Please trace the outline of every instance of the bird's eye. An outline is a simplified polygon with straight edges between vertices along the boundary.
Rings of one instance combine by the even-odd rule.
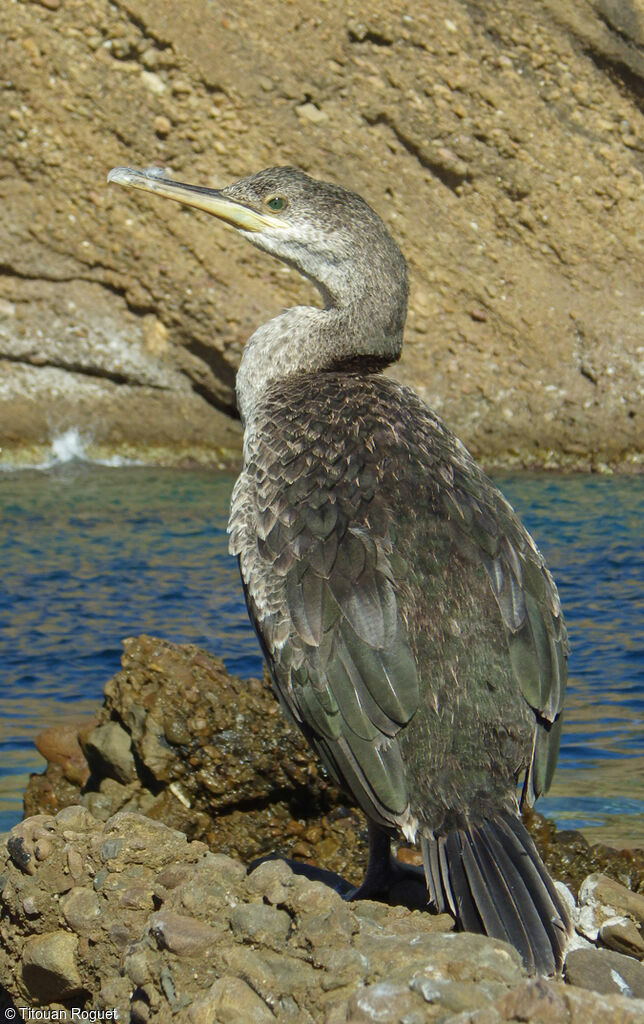
[[[274,211],[281,211],[286,207],[287,203],[283,197],[279,196],[275,196],[266,200],[266,203],[269,208]]]

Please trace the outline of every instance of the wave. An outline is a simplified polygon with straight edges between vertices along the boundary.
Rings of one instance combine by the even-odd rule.
[[[16,464],[0,462],[0,471],[37,470],[46,470],[72,463],[86,463],[110,467],[133,466],[143,465],[142,461],[118,455],[113,455],[102,459],[91,453],[93,441],[91,436],[84,434],[76,427],[71,427],[53,436],[50,443],[50,452],[41,462]]]

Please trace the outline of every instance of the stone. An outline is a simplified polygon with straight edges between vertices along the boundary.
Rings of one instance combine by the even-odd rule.
[[[641,931],[630,918],[614,917],[604,921],[599,930],[599,939],[606,946],[615,951],[638,958],[640,960],[644,959],[644,937]]]
[[[155,132],[160,138],[165,138],[170,132],[172,128],[172,125],[169,119],[163,115],[159,115],[154,118],[153,126]]]
[[[70,933],[61,930],[54,932],[32,936],[26,940],[21,959],[21,971],[24,984],[30,996],[39,1003],[47,1003],[67,999],[82,990],[82,983],[78,968],[76,956],[78,947],[78,938]]]
[[[418,992],[427,1003],[453,1013],[477,1010],[491,1003],[492,995],[483,983],[451,981],[436,978],[419,973],[414,976],[410,986],[413,991]],[[498,991],[493,994],[498,996]]]
[[[50,762],[61,766],[64,776],[68,781],[83,786],[89,775],[89,766],[78,741],[78,724],[70,723],[63,723],[43,730],[37,735],[34,741],[36,747],[43,757]]]
[[[312,103],[308,102],[296,107],[296,113],[299,118],[314,124],[322,123],[328,120],[328,114],[323,110]]]
[[[640,925],[644,927],[644,895],[629,889],[613,879],[597,872],[588,876],[582,883],[579,893],[579,902],[581,910],[586,906],[604,908],[603,912],[608,916],[625,915],[630,917]]]
[[[276,1019],[268,1006],[243,979],[232,976],[225,976],[218,979],[211,987],[206,995],[195,1001],[188,1014],[188,1024],[241,1024],[269,1024]]]
[[[251,941],[273,946],[282,946],[287,940],[292,924],[291,918],[287,912],[261,903],[238,904],[232,911],[230,917],[231,927],[234,934]]]
[[[248,888],[250,892],[261,894],[270,904],[284,904],[289,895],[294,876],[288,864],[283,859],[274,859],[264,861],[248,875]]]
[[[160,947],[180,956],[190,956],[202,954],[217,942],[217,932],[207,924],[190,917],[168,911],[160,911],[151,916],[149,922],[150,930]]]
[[[84,746],[85,755],[92,771],[101,776],[105,774],[121,783],[130,782],[136,775],[130,735],[116,722],[108,722],[95,728],[85,737]]]
[[[613,993],[639,999],[644,999],[644,965],[633,958],[614,951],[591,949],[578,949],[570,951],[565,962],[565,979],[571,984],[596,992],[608,994]]]
[[[100,915],[100,904],[96,894],[92,889],[77,887],[70,890],[61,900],[61,910],[66,922],[73,931],[80,935],[88,934],[94,930],[97,920]]]
[[[372,1024],[376,1021],[380,1024],[398,1024],[402,1020],[407,1024],[422,1024],[427,1019],[423,1012],[420,1000],[407,987],[384,982],[379,982],[364,986],[349,999],[347,1020],[348,1024]]]

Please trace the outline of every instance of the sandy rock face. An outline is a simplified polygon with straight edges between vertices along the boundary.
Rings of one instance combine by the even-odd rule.
[[[288,303],[312,301],[310,286],[205,217],[105,186],[105,173],[115,164],[168,166],[185,181],[220,184],[270,164],[292,163],[361,192],[385,219],[409,259],[412,285],[405,356],[393,373],[414,385],[487,464],[632,466],[642,432],[638,364],[641,360],[642,190],[642,8],[633,0],[464,3],[446,0],[413,11],[400,4],[353,9],[338,1],[316,6],[241,3],[227,13],[198,0],[131,0],[126,6],[93,0],[85,3],[14,3],[4,13],[1,62],[8,112],[0,129],[3,292],[0,298],[0,440],[4,457],[35,458],[55,435],[75,425],[99,452],[144,453],[159,460],[230,461],[239,447],[239,430],[231,419],[234,375],[243,343],[257,325]]]

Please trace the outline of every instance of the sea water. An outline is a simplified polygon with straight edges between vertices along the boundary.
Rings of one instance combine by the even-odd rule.
[[[43,727],[91,714],[100,703],[104,682],[118,670],[122,638],[144,632],[174,641],[195,643],[222,657],[230,671],[246,678],[262,673],[258,644],[248,622],[235,561],[228,555],[225,528],[233,476],[220,473],[88,464],[80,438],[68,436],[43,468],[0,473],[0,832],[10,828],[22,815],[22,794],[29,772],[42,770],[44,763],[33,747],[33,738]],[[643,581],[641,522],[644,481],[641,477],[574,475],[514,474],[495,478],[534,536],[558,584],[572,644],[566,718],[558,770],[551,792],[537,806],[563,827],[581,828],[589,838],[625,845],[644,845],[644,643],[642,635]]]

